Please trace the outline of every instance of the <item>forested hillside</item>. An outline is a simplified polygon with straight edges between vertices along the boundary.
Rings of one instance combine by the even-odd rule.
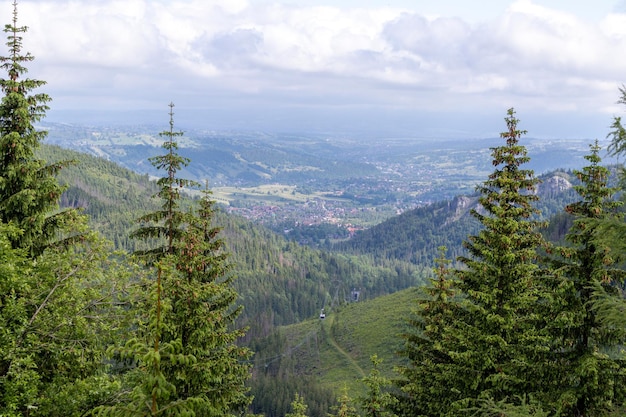
[[[13,2],[13,22],[5,26],[9,55],[0,57],[7,78],[0,78],[0,307],[0,415],[9,417],[70,416],[225,416],[251,414],[275,417],[539,417],[622,416],[626,411],[625,245],[626,225],[621,190],[601,161],[599,141],[590,144],[583,168],[536,178],[514,108],[508,109],[500,145],[489,147],[492,170],[470,195],[424,207],[382,223],[330,252],[303,247],[244,219],[221,213],[209,186],[183,176],[192,159],[178,153],[178,139],[185,135],[174,128],[174,103],[169,103],[169,128],[160,132],[161,150],[147,159],[157,177],[155,182],[96,157],[42,145],[47,133],[34,127],[45,115],[51,97],[35,91],[46,82],[25,77],[32,55],[22,52],[22,35],[28,29],[17,25],[17,4]],[[611,155],[626,154],[626,130],[616,116],[611,130]],[[626,104],[626,88],[621,89],[620,103]]]
[[[357,234],[354,238],[335,245],[331,250],[317,250],[299,245],[245,219],[217,211],[216,223],[221,226],[239,278],[236,283],[245,311],[240,319],[251,327],[249,337],[266,334],[273,326],[293,323],[315,316],[337,293],[344,301],[353,288],[360,288],[364,298],[372,298],[423,283],[437,254],[437,248],[442,245],[448,247],[448,256],[453,259],[465,253],[462,244],[466,237],[478,230],[479,225],[468,213],[477,206],[477,196],[460,196],[450,201],[440,202],[404,213]],[[156,185],[145,175],[140,175],[104,159],[53,146],[44,146],[39,153],[47,160],[75,160],[75,164],[61,173],[60,180],[70,185],[61,198],[62,206],[81,207],[88,216],[93,227],[113,242],[117,248],[132,251],[141,247],[141,242],[129,238],[129,231],[136,227],[135,216],[155,208]],[[536,204],[541,210],[542,218],[548,218],[574,199],[572,184],[578,180],[570,173],[560,171],[542,176],[542,185],[539,189],[541,199]],[[554,225],[547,228],[548,232],[559,228]],[[562,233],[551,236],[557,239],[564,237]]]
[[[289,241],[277,234],[237,216],[216,212],[215,222],[221,226],[238,279],[233,282],[244,310],[237,323],[250,328],[243,340],[255,353],[251,387],[255,396],[252,409],[279,416],[286,411],[295,392],[306,390],[311,415],[324,415],[335,402],[334,394],[347,377],[353,390],[359,391],[365,388],[354,379],[369,369],[369,355],[378,354],[387,364],[385,374],[390,374],[391,365],[399,362],[395,352],[401,347],[399,335],[411,306],[409,291],[401,297],[383,297],[372,303],[367,300],[424,283],[436,256],[435,248],[444,245],[451,260],[463,254],[462,242],[481,227],[469,213],[478,206],[478,197],[460,196],[451,201],[438,203],[402,214],[361,233],[330,251],[315,250]],[[53,146],[43,146],[40,154],[48,160],[74,160],[75,164],[61,173],[61,181],[69,185],[61,200],[64,205],[83,208],[93,227],[113,241],[119,249],[134,250],[141,247],[137,241],[127,237],[134,228],[137,215],[155,208],[155,182],[106,160]],[[571,173],[558,172],[544,176],[540,202],[544,213],[558,212],[557,206],[564,207],[574,196],[570,181],[577,182]],[[567,217],[559,216],[546,229],[558,238],[563,238]],[[336,353],[341,352],[360,364],[356,367],[334,363]],[[353,288],[360,289],[360,306],[347,304]],[[395,344],[372,346],[372,341],[395,340]],[[317,317],[323,308],[328,317],[323,322]],[[333,370],[344,369],[345,375],[333,377]],[[367,328],[364,338],[354,336]],[[301,322],[297,327],[280,327]],[[196,197],[189,195],[187,205]]]
[[[354,238],[335,244],[332,250],[354,254],[367,254],[380,259],[391,259],[404,260],[415,264],[432,266],[437,254],[438,247],[446,245],[450,259],[466,254],[462,244],[466,237],[477,232],[480,225],[470,214],[471,210],[480,210],[478,196],[474,195],[458,196],[450,201],[439,202],[409,211],[385,221],[369,229],[357,233]],[[577,197],[572,187],[579,180],[571,172],[559,171],[543,174],[537,189],[538,200],[533,205],[538,209],[537,218],[547,220],[562,212],[563,208]],[[553,234],[550,238],[558,240],[563,237],[565,233],[555,234],[556,226],[551,226],[546,230]]]
[[[284,416],[296,392],[306,392],[306,402],[313,416],[324,416],[336,401],[338,393],[346,388],[352,397],[366,395],[366,385],[360,380],[372,370],[371,355],[377,355],[383,362],[381,368],[385,377],[393,378],[393,367],[405,362],[396,354],[402,347],[401,334],[406,330],[407,320],[413,307],[412,301],[417,295],[417,288],[412,288],[363,302],[339,305],[328,309],[325,319],[316,318],[297,324],[280,327],[269,337],[256,340],[251,346],[255,352],[253,374],[253,394],[255,398],[252,404],[253,411],[262,412],[268,417]]]
[[[477,197],[460,196],[451,201],[436,203],[404,213],[358,234],[354,238],[336,245],[332,251],[317,250],[299,245],[245,219],[218,211],[215,222],[224,228],[224,235],[239,279],[235,282],[246,310],[241,319],[252,327],[249,335],[265,334],[273,326],[293,323],[315,316],[336,293],[346,300],[352,288],[360,288],[364,298],[372,298],[423,283],[437,254],[436,248],[445,245],[452,260],[463,253],[462,241],[479,228],[477,223],[468,212],[477,205]],[[62,172],[59,178],[70,186],[61,199],[62,205],[82,208],[89,217],[93,227],[114,243],[117,248],[131,251],[141,247],[141,242],[129,238],[129,231],[136,227],[135,216],[155,208],[156,185],[145,175],[140,175],[104,159],[52,146],[44,146],[39,153],[47,160],[75,160],[75,164]],[[570,182],[577,182],[571,173],[559,172],[544,176],[540,202],[544,219],[564,206],[574,198]],[[562,179],[566,184],[548,186],[556,178]]]
[[[372,303],[367,300],[424,283],[431,274],[430,267],[437,256],[435,248],[446,245],[451,260],[466,253],[461,244],[468,236],[479,231],[480,225],[469,213],[479,207],[477,196],[460,196],[451,201],[437,203],[402,214],[361,233],[330,251],[317,250],[288,241],[284,237],[244,219],[217,211],[215,221],[221,227],[238,279],[233,282],[244,310],[237,323],[250,328],[243,341],[255,351],[253,374],[250,385],[255,397],[252,409],[278,416],[287,411],[293,395],[302,390],[308,391],[307,402],[312,416],[323,415],[335,404],[337,390],[347,377],[353,392],[360,392],[365,387],[354,379],[369,369],[369,354],[377,354],[386,362],[385,373],[390,376],[391,366],[400,359],[395,354],[400,347],[400,334],[411,306],[407,293],[400,298],[383,297]],[[69,186],[61,200],[64,205],[83,208],[93,227],[113,241],[119,249],[134,250],[141,247],[137,241],[128,238],[138,214],[154,209],[155,183],[143,175],[139,175],[103,159],[53,146],[43,146],[40,154],[48,160],[74,160],[75,164],[62,172],[60,179]],[[579,183],[573,173],[560,171],[543,176],[536,206],[541,208],[542,218],[558,213],[544,230],[552,240],[561,240],[571,224],[570,217],[558,210],[576,197],[571,184]],[[348,303],[353,288],[359,288],[362,311]],[[335,363],[337,351],[345,360],[358,361],[358,366]],[[377,340],[395,340],[396,344],[375,347],[370,344]],[[323,308],[328,317],[323,322],[317,317]],[[363,329],[368,329],[364,338],[354,336]],[[185,204],[190,204],[196,197],[190,193]],[[332,377],[338,368],[346,372]],[[291,324],[297,327],[282,328]]]
[[[247,339],[265,335],[275,326],[295,323],[301,320],[317,316],[323,307],[339,296],[342,302],[347,299],[351,290],[356,287],[361,291],[362,299],[373,298],[423,283],[430,270],[406,261],[393,259],[377,260],[367,255],[350,255],[317,250],[288,241],[283,237],[245,219],[217,211],[214,222],[222,228],[225,241],[230,253],[235,275],[239,277],[234,283],[244,308],[240,323],[250,327]],[[137,227],[135,219],[141,214],[155,209],[157,203],[153,197],[157,186],[144,175],[139,175],[104,159],[52,146],[43,146],[39,153],[46,160],[75,160],[74,164],[61,173],[60,180],[70,186],[61,197],[62,206],[82,208],[89,217],[91,226],[113,242],[117,248],[130,251],[142,248],[142,242],[129,238],[129,233]],[[189,201],[182,203],[189,205],[195,196],[188,195]]]

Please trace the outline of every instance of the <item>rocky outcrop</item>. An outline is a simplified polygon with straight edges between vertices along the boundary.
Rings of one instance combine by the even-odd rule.
[[[453,200],[449,202],[450,215],[446,223],[447,224],[454,222],[458,220],[465,215],[467,215],[472,208],[477,208],[478,204],[478,197],[474,196],[473,197],[467,196],[456,196]]]
[[[572,188],[572,183],[567,179],[568,175],[563,173],[557,172],[550,176],[542,178],[542,181],[533,192],[541,198],[553,198],[562,193]],[[475,209],[478,213],[487,214],[483,207],[479,204],[477,196],[458,196],[448,202],[449,216],[445,223],[447,225],[456,221],[469,214],[470,210]]]
[[[565,176],[556,174],[558,175],[553,175],[547,178],[542,179],[542,183],[538,185],[536,193],[542,197],[553,197],[563,192],[572,188],[572,184]]]

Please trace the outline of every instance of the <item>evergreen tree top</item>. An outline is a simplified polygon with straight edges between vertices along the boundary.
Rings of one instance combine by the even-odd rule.
[[[27,79],[19,81],[20,77],[29,71],[23,64],[34,60],[34,56],[29,53],[22,53],[23,40],[22,34],[28,31],[28,26],[18,26],[18,22],[17,1],[13,1],[13,17],[12,24],[5,24],[4,31],[7,35],[8,56],[0,56],[0,67],[7,72],[8,78],[0,80],[0,84],[5,94],[14,93],[24,94],[33,89],[46,84],[46,81]],[[44,94],[41,98],[48,98]]]
[[[162,203],[160,210],[146,214],[138,219],[141,224],[139,228],[131,234],[131,238],[150,239],[166,239],[165,244],[150,250],[135,252],[139,255],[151,257],[157,259],[167,253],[174,253],[174,242],[180,239],[188,222],[188,214],[180,209],[181,190],[186,187],[198,187],[197,182],[177,176],[178,172],[190,162],[189,158],[182,157],[176,152],[178,148],[176,137],[182,136],[183,132],[174,130],[174,103],[169,103],[169,129],[158,134],[166,139],[162,146],[166,153],[148,159],[154,167],[165,172],[165,175],[158,180],[159,191],[156,195]]]
[[[50,97],[42,93],[31,93],[35,89],[46,82],[22,77],[27,71],[25,63],[34,59],[32,55],[22,53],[22,33],[27,32],[27,27],[17,25],[17,1],[13,1],[13,22],[5,26],[4,31],[7,35],[8,55],[0,57],[0,68],[6,72],[6,77],[0,78],[0,88],[4,94],[0,101],[0,220],[6,223],[12,222],[22,230],[21,236],[12,239],[13,247],[28,248],[32,255],[38,255],[53,242],[69,244],[70,237],[61,238],[58,232],[68,232],[68,226],[76,221],[76,210],[58,211],[58,201],[64,189],[58,182],[56,176],[61,169],[71,164],[73,161],[63,161],[49,164],[35,157],[35,153],[46,136],[46,132],[37,130],[33,124],[44,117]]]
[[[622,205],[621,201],[617,201],[612,198],[619,190],[615,187],[608,187],[608,181],[610,174],[609,169],[600,165],[601,159],[599,153],[601,149],[597,140],[590,147],[591,153],[584,157],[590,164],[582,169],[572,171],[582,183],[573,187],[582,198],[581,200],[566,207],[566,212],[577,215],[582,215],[592,218],[599,218],[604,216],[610,212],[614,212],[616,208]]]

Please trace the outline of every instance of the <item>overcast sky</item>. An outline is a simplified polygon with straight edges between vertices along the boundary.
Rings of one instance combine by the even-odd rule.
[[[40,90],[53,96],[49,121],[113,120],[138,123],[167,122],[167,103],[175,102],[177,122],[212,129],[371,132],[381,136],[484,137],[497,135],[505,126],[503,120],[508,108],[515,107],[522,126],[534,137],[605,138],[612,116],[626,113],[626,108],[617,104],[620,86],[626,82],[626,1],[609,0],[436,0],[19,0],[19,24],[30,27],[24,38],[24,49],[36,56],[28,76],[49,82]],[[0,12],[6,23],[10,23],[11,0],[2,0]]]

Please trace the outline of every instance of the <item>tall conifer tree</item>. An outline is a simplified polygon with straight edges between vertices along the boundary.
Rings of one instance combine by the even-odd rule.
[[[367,389],[366,395],[358,398],[365,417],[397,417],[392,410],[396,405],[397,399],[386,389],[393,383],[388,379],[380,374],[379,366],[383,361],[373,354],[370,358],[372,364],[372,368],[369,374],[360,380],[366,385]]]
[[[125,273],[106,258],[109,249],[101,239],[86,231],[86,219],[74,210],[59,211],[58,201],[63,189],[57,181],[56,174],[66,163],[48,165],[36,157],[36,152],[46,134],[33,126],[44,116],[49,99],[47,95],[32,92],[46,82],[26,78],[26,64],[34,59],[31,55],[22,53],[22,35],[28,29],[17,25],[17,2],[13,1],[13,22],[5,26],[4,31],[7,35],[9,55],[0,57],[0,66],[8,75],[0,80],[3,96],[0,102],[0,226],[0,251],[4,252],[0,277],[0,416],[23,415],[82,415],[109,387],[108,377],[101,378],[103,348],[121,321],[111,300],[119,277]]]
[[[171,284],[172,313],[166,318],[169,338],[180,337],[184,354],[193,356],[197,360],[190,366],[171,365],[166,371],[173,376],[180,396],[201,396],[207,400],[206,410],[196,415],[219,415],[227,410],[239,409],[248,403],[247,390],[244,385],[249,373],[249,366],[241,362],[249,356],[248,350],[237,346],[235,341],[244,336],[244,331],[235,327],[235,321],[242,308],[234,307],[238,295],[232,285],[233,276],[229,275],[230,267],[223,240],[219,238],[220,228],[213,226],[214,204],[207,184],[196,212],[190,213],[189,220],[181,240],[174,243],[176,261],[177,277]]]
[[[181,168],[189,163],[189,159],[178,156],[176,137],[183,133],[174,131],[173,104],[170,104],[170,129],[160,134],[166,138],[163,147],[167,153],[150,159],[154,166],[167,174],[157,182],[161,188],[157,195],[162,201],[161,209],[139,218],[142,224],[131,236],[161,242],[154,248],[136,253],[157,269],[156,292],[151,305],[153,327],[149,328],[144,340],[154,345],[150,349],[140,343],[126,348],[137,358],[150,358],[152,375],[138,386],[131,408],[135,409],[152,389],[145,381],[160,385],[165,396],[152,398],[153,410],[176,409],[180,412],[192,412],[197,416],[220,416],[248,405],[245,383],[249,375],[249,366],[243,362],[250,356],[248,350],[237,346],[236,341],[244,334],[243,330],[235,328],[235,321],[240,311],[234,304],[238,295],[233,287],[223,242],[219,237],[220,228],[213,226],[214,204],[207,186],[204,191],[197,210],[181,208],[181,189],[197,183],[176,176]],[[122,414],[125,408],[113,407],[105,411]],[[162,355],[160,346],[167,347],[167,355]],[[154,354],[146,356],[140,352],[150,352]],[[151,356],[164,359],[158,361]]]
[[[574,171],[582,184],[574,187],[581,199],[567,206],[565,210],[574,217],[573,224],[566,236],[567,246],[553,249],[552,266],[555,276],[555,298],[558,302],[556,315],[548,324],[553,336],[554,349],[551,362],[559,367],[553,386],[557,387],[556,407],[565,416],[602,415],[616,405],[622,404],[626,398],[626,376],[618,349],[626,342],[625,328],[603,322],[597,311],[608,304],[613,305],[624,297],[620,289],[626,273],[616,266],[621,258],[596,236],[598,227],[603,221],[614,221],[622,218],[616,209],[622,204],[612,198],[618,189],[608,187],[609,169],[600,166],[599,146],[597,142],[591,146],[591,153],[585,157],[590,163],[581,170]]]
[[[53,240],[58,239],[57,233],[63,225],[73,217],[73,210],[57,212],[59,199],[63,190],[56,178],[56,173],[69,162],[62,162],[48,165],[35,156],[35,152],[45,137],[47,132],[37,130],[33,125],[44,117],[50,97],[42,93],[32,93],[46,82],[24,77],[28,70],[25,65],[35,58],[29,53],[22,54],[22,35],[28,28],[17,24],[17,1],[13,0],[13,22],[5,26],[4,31],[7,35],[8,56],[0,56],[0,66],[7,74],[7,78],[0,79],[0,87],[4,95],[0,103],[0,221],[14,224],[21,230],[20,234],[11,238],[13,248],[27,248],[32,255],[38,255]]]
[[[341,395],[337,399],[337,405],[330,408],[335,412],[333,413],[329,413],[327,417],[360,417],[356,409],[353,405],[353,401],[348,394],[348,391],[346,385],[342,390]]]
[[[173,254],[175,250],[175,244],[181,240],[185,232],[185,227],[189,219],[187,212],[180,207],[181,201],[181,192],[184,187],[194,187],[199,184],[191,180],[182,178],[177,175],[180,170],[188,165],[191,160],[178,154],[178,145],[176,138],[182,136],[183,132],[174,130],[173,108],[175,104],[169,103],[170,111],[169,130],[161,132],[159,136],[166,139],[162,146],[166,150],[165,154],[149,158],[149,160],[155,168],[165,171],[166,175],[158,180],[159,191],[156,196],[161,200],[161,209],[147,214],[137,219],[142,225],[132,233],[130,237],[145,240],[155,240],[162,243],[151,249],[134,252],[138,255],[151,260],[157,260],[168,254]]]
[[[308,408],[305,402],[303,397],[297,392],[294,399],[291,403],[291,412],[285,414],[285,417],[307,417],[307,410]]]
[[[521,399],[516,396],[541,391],[541,370],[536,361],[545,353],[547,338],[538,325],[540,318],[536,311],[536,303],[539,298],[537,248],[545,243],[537,229],[540,224],[532,218],[538,213],[532,204],[538,199],[534,191],[539,181],[530,170],[522,168],[529,160],[525,147],[518,142],[525,131],[519,130],[514,110],[510,108],[506,118],[507,130],[501,134],[506,144],[491,149],[495,170],[483,184],[477,187],[481,208],[471,212],[483,225],[478,234],[469,237],[465,244],[470,256],[458,258],[465,266],[455,271],[454,284],[448,291],[442,282],[433,293],[442,295],[454,291],[460,300],[449,304],[429,302],[424,306],[440,308],[422,310],[423,321],[417,322],[426,324],[414,339],[409,339],[414,357],[406,374],[408,381],[404,388],[409,397],[407,403],[414,403],[414,410],[401,409],[403,415],[447,416],[480,413],[484,404],[498,404],[521,405]],[[424,345],[427,340],[432,346],[425,345],[423,352],[415,352],[418,345]],[[431,381],[426,380],[428,375],[434,375]]]
[[[129,392],[123,391],[112,405],[99,406],[92,410],[92,415],[103,416],[127,417],[190,416],[196,415],[193,409],[204,404],[203,398],[190,396],[181,398],[171,376],[163,369],[171,364],[190,366],[196,361],[193,356],[182,353],[182,344],[180,338],[168,339],[165,335],[168,328],[163,318],[171,313],[171,304],[165,295],[164,284],[176,271],[172,268],[173,255],[166,255],[151,264],[156,268],[157,278],[151,285],[147,301],[144,306],[148,312],[137,321],[138,328],[136,337],[129,339],[123,347],[110,349],[117,359],[137,364],[136,368],[129,373],[128,379],[132,385]]]
[[[536,327],[540,319],[536,312],[536,303],[539,297],[537,250],[544,242],[538,230],[540,223],[532,218],[539,212],[532,204],[538,199],[535,190],[539,181],[531,170],[522,168],[530,159],[524,146],[518,142],[526,132],[518,129],[514,109],[509,109],[506,119],[507,130],[500,135],[506,141],[503,146],[492,148],[493,165],[497,168],[479,188],[481,209],[472,212],[484,227],[477,235],[469,237],[465,244],[471,256],[460,258],[467,268],[459,269],[457,286],[464,298],[468,314],[463,318],[460,334],[468,348],[457,352],[457,359],[472,370],[470,380],[466,381],[466,405],[471,405],[476,398],[491,398],[498,401],[508,398],[512,401],[515,395],[540,391],[536,361],[543,351],[547,337]]]
[[[612,129],[607,136],[611,141],[608,150],[609,154],[616,156],[622,156],[626,154],[626,128],[623,126],[621,117],[615,116],[611,125]],[[618,102],[620,104],[626,105],[626,86],[623,86],[619,89],[620,95]],[[622,168],[622,176],[626,173],[623,166]]]
[[[417,305],[409,324],[410,331],[403,335],[406,344],[400,354],[408,359],[408,364],[398,368],[401,378],[396,381],[402,393],[398,398],[398,414],[405,416],[439,416],[449,409],[452,403],[460,399],[458,390],[449,389],[462,383],[461,375],[448,352],[453,349],[452,344],[455,340],[449,336],[454,333],[454,323],[462,313],[461,306],[455,295],[453,271],[449,269],[450,260],[445,257],[446,247],[439,247],[440,257],[435,259],[434,278],[430,279],[430,284],[418,290]]]

